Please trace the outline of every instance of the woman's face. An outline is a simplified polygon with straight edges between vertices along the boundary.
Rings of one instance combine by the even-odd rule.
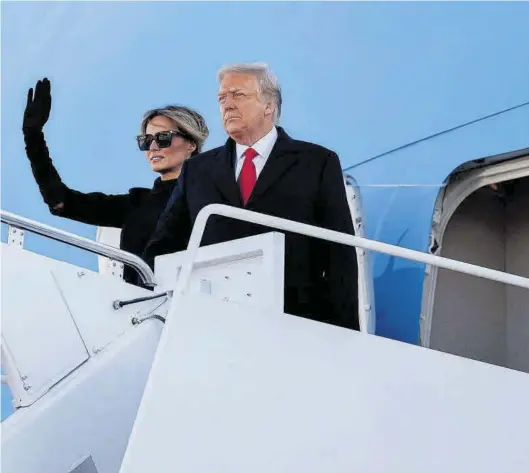
[[[162,180],[171,179],[178,177],[183,163],[191,154],[196,148],[195,144],[179,136],[173,136],[172,141],[170,146],[166,148],[160,148],[154,139],[152,142],[149,149],[145,152],[147,160],[153,171],[161,174]],[[172,120],[164,116],[156,116],[148,122],[145,133],[148,135],[154,135],[161,131],[170,131],[168,130],[178,131],[178,129]]]

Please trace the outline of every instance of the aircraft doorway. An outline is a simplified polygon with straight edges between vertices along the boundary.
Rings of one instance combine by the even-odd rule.
[[[437,204],[431,241],[431,253],[522,276],[529,277],[529,155],[496,164],[464,171],[450,179]],[[442,269],[429,268],[425,281],[421,319],[421,344],[430,348],[473,359],[522,371],[529,372],[529,290]]]

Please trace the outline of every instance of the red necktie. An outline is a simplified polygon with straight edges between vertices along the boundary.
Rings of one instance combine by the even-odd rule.
[[[254,187],[256,180],[256,169],[253,160],[258,154],[253,148],[248,148],[245,153],[245,159],[240,173],[238,182],[240,187],[241,195],[244,205],[247,203]]]

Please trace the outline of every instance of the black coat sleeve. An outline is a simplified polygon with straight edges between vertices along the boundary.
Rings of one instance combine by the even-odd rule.
[[[115,227],[119,228],[123,225],[126,215],[130,208],[130,199],[128,194],[116,195],[110,195],[98,192],[84,193],[70,189],[62,181],[51,160],[43,132],[39,130],[24,130],[24,136],[26,153],[30,161],[32,171],[42,196],[52,214],[79,221],[88,224]]]
[[[159,219],[155,230],[145,248],[142,258],[154,269],[154,260],[156,256],[177,252],[186,249],[191,234],[192,226],[187,205],[187,201],[185,193],[185,178],[187,170],[186,162],[184,164],[179,179],[173,190],[166,207]]]
[[[326,289],[326,302],[328,313],[332,318],[334,324],[359,331],[358,306],[358,268],[356,251],[354,247],[329,242],[322,245],[322,255],[324,278]],[[330,152],[323,167],[320,184],[319,194],[317,198],[317,218],[319,226],[351,235],[355,234],[350,210],[348,205],[344,181],[339,159],[335,153]]]

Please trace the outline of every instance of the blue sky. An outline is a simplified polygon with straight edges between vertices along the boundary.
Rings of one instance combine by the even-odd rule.
[[[220,122],[216,99],[216,71],[221,65],[233,62],[260,61],[268,63],[280,79],[284,96],[282,124],[292,136],[325,145],[339,152],[344,167],[408,142],[529,100],[529,3],[470,2],[350,3],[211,2],[190,3],[62,2],[2,2],[1,204],[2,208],[94,239],[96,228],[51,216],[35,185],[24,150],[21,127],[27,89],[45,75],[52,81],[53,109],[45,132],[54,161],[66,185],[84,191],[126,192],[130,186],[151,186],[154,177],[134,140],[143,111],[172,102],[193,106],[205,116],[211,131],[205,149],[220,145],[227,139]],[[30,236],[26,244],[31,250],[95,268],[96,257]]]

